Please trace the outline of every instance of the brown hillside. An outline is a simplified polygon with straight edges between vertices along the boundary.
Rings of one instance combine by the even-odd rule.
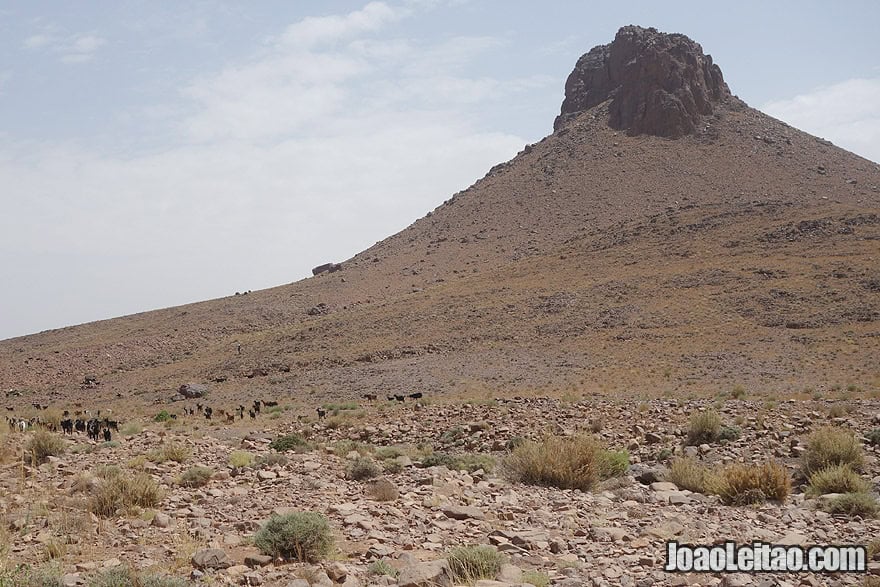
[[[717,390],[739,385],[781,392],[855,385],[865,390],[880,388],[880,166],[749,108],[728,93],[716,65],[688,38],[629,26],[592,59],[610,59],[600,103],[564,109],[554,133],[501,165],[412,225],[343,263],[343,270],[262,291],[0,341],[0,388],[24,393],[9,396],[8,404],[87,396],[91,399],[136,395],[146,402],[164,399],[182,382],[227,379],[211,386],[218,395],[251,394],[344,397],[363,393],[483,391],[493,392]],[[612,68],[621,38],[638,49],[635,58]],[[580,83],[567,83],[567,104],[577,104],[569,92],[587,92],[599,82],[584,74]],[[79,388],[85,374],[94,374],[102,384],[85,392]],[[695,99],[693,80],[698,72],[706,89]]]

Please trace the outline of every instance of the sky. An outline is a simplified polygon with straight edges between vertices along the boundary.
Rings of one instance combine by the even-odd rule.
[[[619,27],[632,23],[690,35],[718,62],[732,91],[754,107],[875,161],[880,161],[880,3],[764,2],[742,1],[717,10],[704,2],[593,2],[501,0],[261,1],[34,0],[0,2],[0,339],[293,282],[309,275],[312,266],[347,258],[403,228],[549,132],[563,99],[564,83],[578,57],[596,45],[610,42]]]

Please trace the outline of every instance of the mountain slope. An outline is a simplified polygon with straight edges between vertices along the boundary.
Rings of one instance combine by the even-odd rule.
[[[591,62],[610,72],[597,104],[581,100],[582,110],[565,107],[554,132],[405,229],[343,263],[344,270],[263,291],[0,341],[0,387],[27,392],[8,401],[46,401],[76,395],[84,375],[95,374],[102,383],[89,397],[139,396],[146,402],[168,397],[169,391],[185,381],[226,380],[212,386],[219,396],[261,392],[305,397],[424,390],[434,393],[485,390],[489,392],[714,389],[742,385],[774,391],[794,391],[850,384],[869,389],[880,385],[876,361],[880,323],[880,167],[751,109],[719,87],[706,92],[710,106],[688,110],[694,75],[681,74],[681,67],[711,72],[701,83],[724,84],[699,46],[685,37],[627,26],[613,43],[584,56],[573,74],[582,76]],[[656,88],[643,80],[680,79],[686,86]],[[636,54],[609,70],[622,46]],[[568,91],[595,92],[597,86],[570,83]]]

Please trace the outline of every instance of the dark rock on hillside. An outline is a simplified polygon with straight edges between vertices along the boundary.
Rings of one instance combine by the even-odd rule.
[[[719,67],[713,63],[711,56],[704,54],[700,45],[684,35],[662,33],[653,28],[629,26],[620,29],[612,43],[598,46],[580,58],[567,80],[561,113],[554,122],[554,130],[558,130],[577,114],[610,100],[608,124],[613,128],[628,131],[631,135],[645,134],[674,138],[693,133],[699,125],[701,116],[713,113],[715,105],[729,98],[731,94]]]

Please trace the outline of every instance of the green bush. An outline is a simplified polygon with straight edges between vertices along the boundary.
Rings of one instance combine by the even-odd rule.
[[[808,438],[806,444],[806,449],[802,456],[802,468],[805,476],[810,477],[813,473],[834,465],[848,465],[855,471],[861,470],[864,460],[861,447],[855,436],[850,432],[842,428],[832,427],[824,427],[812,433]]]
[[[292,451],[299,453],[306,452],[312,449],[308,442],[301,436],[297,434],[290,434],[275,439],[270,443],[269,447],[274,450],[282,453]]]
[[[382,473],[382,469],[372,460],[368,458],[360,457],[348,464],[346,471],[346,478],[350,480],[359,481],[367,480],[377,477]]]
[[[710,409],[703,412],[699,412],[691,416],[687,437],[686,445],[695,446],[715,442],[718,438],[722,423],[721,419],[716,411]]]
[[[368,566],[367,570],[371,575],[378,576],[388,576],[394,578],[398,577],[399,571],[385,560],[376,560]]]
[[[550,577],[545,573],[534,570],[524,572],[521,578],[523,583],[534,585],[536,587],[549,587],[550,583]]]
[[[36,431],[25,446],[24,461],[36,465],[41,464],[48,461],[49,457],[55,457],[59,456],[65,452],[66,446],[64,440],[57,435],[46,431]]]
[[[272,516],[256,534],[253,542],[264,554],[289,560],[314,563],[327,556],[333,547],[333,539],[328,521],[323,515],[313,512],[298,512],[279,516]]]
[[[837,496],[832,499],[826,500],[819,506],[825,511],[834,515],[845,515],[850,517],[875,518],[880,508],[876,500],[873,496],[867,493],[848,493]]]
[[[210,479],[213,475],[213,471],[211,468],[202,466],[196,466],[190,468],[182,474],[178,480],[178,484],[184,487],[191,487],[189,488],[201,487],[207,484]]]
[[[866,438],[869,444],[873,446],[880,446],[880,428],[876,428],[866,433]]]
[[[599,478],[602,480],[623,476],[629,469],[629,453],[626,449],[618,451],[603,450],[598,453]]]
[[[722,426],[718,432],[717,441],[721,442],[725,442],[734,441],[740,438],[741,432],[739,428],[735,426]]]
[[[494,579],[499,572],[505,560],[504,556],[493,547],[484,545],[476,546],[458,547],[451,550],[447,559],[454,582],[472,584],[481,579]]]
[[[172,418],[171,414],[165,410],[161,410],[153,419],[154,421],[159,423],[168,421],[173,419]]]
[[[830,466],[815,472],[809,478],[808,493],[812,495],[823,495],[831,493],[863,493],[870,490],[870,484],[848,466],[839,464]]]

